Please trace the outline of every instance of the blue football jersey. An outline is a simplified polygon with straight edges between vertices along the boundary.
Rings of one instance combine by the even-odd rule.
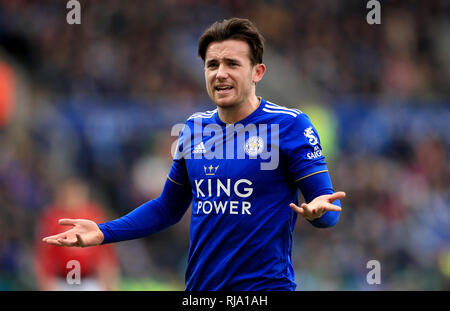
[[[296,109],[285,108],[260,98],[260,104],[256,110],[244,119],[234,124],[227,124],[221,121],[216,110],[194,114],[187,120],[179,138],[177,153],[168,176],[172,182],[191,188],[193,197],[190,230],[190,246],[186,274],[186,290],[294,290],[296,286],[291,256],[293,232],[297,215],[289,206],[290,202],[298,205],[299,192],[296,182],[307,177],[327,170],[318,134],[307,115]]]

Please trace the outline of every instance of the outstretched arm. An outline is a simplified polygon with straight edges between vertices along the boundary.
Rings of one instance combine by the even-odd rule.
[[[178,222],[182,217],[190,205],[192,198],[191,186],[187,185],[181,185],[176,183],[168,178],[166,181],[162,194],[156,199],[148,202],[140,206],[126,215],[118,219],[98,225],[100,229],[103,233],[105,238],[102,244],[140,238],[160,231]]]
[[[112,221],[97,225],[95,222],[83,219],[62,219],[58,221],[62,225],[70,225],[74,227],[55,236],[44,237],[43,241],[49,244],[61,246],[71,246],[84,247],[139,238],[159,231],[169,226],[174,224],[180,220],[189,206],[192,199],[192,195],[190,186],[176,184],[167,178],[163,191],[159,197],[144,204],[122,217]]]
[[[325,228],[333,226],[338,222],[341,209],[340,199],[345,197],[345,192],[334,192],[329,174],[325,171],[308,177],[299,181],[298,185],[307,203],[303,203],[300,207],[291,202],[290,206],[291,208],[310,222],[314,227]]]

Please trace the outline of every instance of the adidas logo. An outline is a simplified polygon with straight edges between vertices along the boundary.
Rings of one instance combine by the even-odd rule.
[[[201,154],[206,153],[206,150],[203,142],[202,142],[196,146],[195,147],[193,153],[196,154]]]

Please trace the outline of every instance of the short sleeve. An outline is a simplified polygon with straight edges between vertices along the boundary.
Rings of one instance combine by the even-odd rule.
[[[322,152],[319,135],[317,131],[311,122],[308,116],[304,114],[300,114],[294,118],[289,118],[285,127],[283,127],[283,133],[280,134],[281,140],[280,144],[283,155],[287,160],[288,169],[294,178],[294,181],[299,181],[309,176],[328,170],[326,165],[325,158]]]

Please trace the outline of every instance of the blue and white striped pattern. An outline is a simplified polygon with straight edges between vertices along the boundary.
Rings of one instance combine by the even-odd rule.
[[[201,112],[199,112],[195,113],[188,118],[188,120],[190,120],[196,118],[210,118],[217,112],[217,108],[211,111]]]
[[[292,108],[288,108],[277,105],[271,102],[267,101],[266,105],[265,106],[262,110],[269,113],[279,113],[291,115],[291,116],[296,117],[300,114],[302,114],[302,112],[300,110]]]

